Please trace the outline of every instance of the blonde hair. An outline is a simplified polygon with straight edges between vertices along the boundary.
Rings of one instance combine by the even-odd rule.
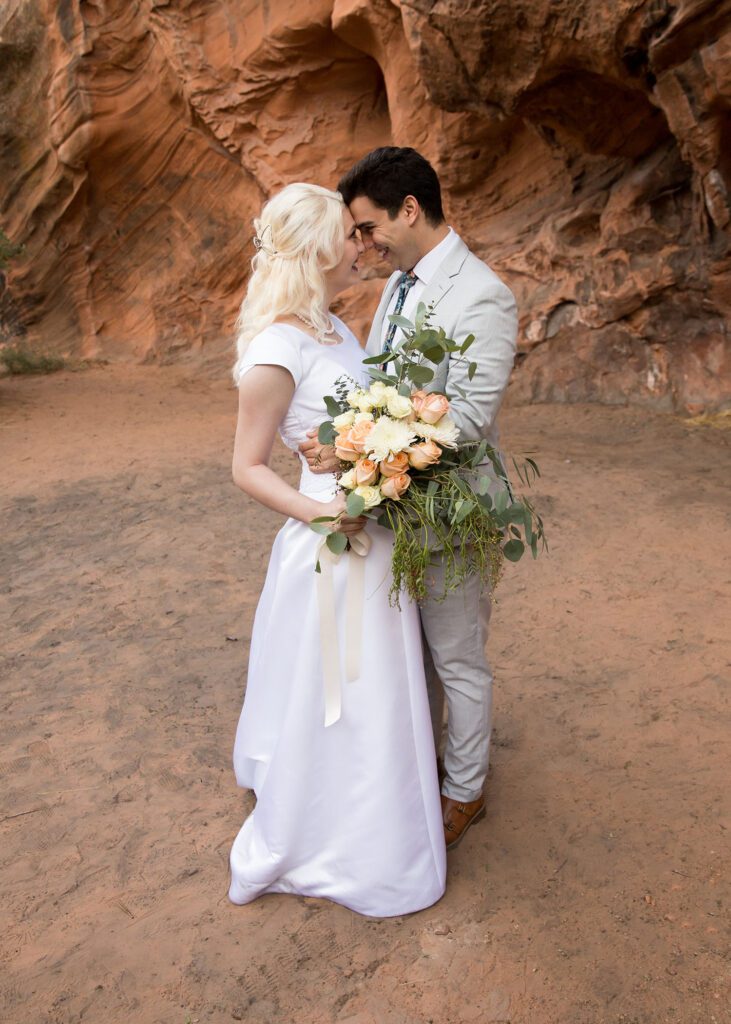
[[[234,382],[239,383],[241,363],[251,339],[281,316],[300,314],[312,322],[318,335],[323,336],[330,325],[326,305],[324,274],[339,263],[344,253],[343,200],[339,193],[316,185],[293,182],[265,203],[259,218],[254,220],[256,253],[252,261],[252,273],[237,321],[237,358],[233,371]]]

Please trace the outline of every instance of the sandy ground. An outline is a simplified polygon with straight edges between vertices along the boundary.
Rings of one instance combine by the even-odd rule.
[[[224,383],[196,380],[189,370],[113,368],[0,381],[0,437],[3,481],[0,580],[3,623],[0,840],[2,899],[0,1020],[14,1024],[186,1024],[243,1020],[259,1024],[450,1024],[498,1022],[517,1024],[720,1024],[729,1020],[729,607],[731,539],[728,530],[729,434],[637,410],[577,407],[508,407],[502,421],[509,450],[536,449],[544,474],[536,495],[550,528],[551,556],[509,568],[499,591],[490,645],[497,678],[494,762],[487,793],[489,813],[449,859],[448,893],[437,906],[409,918],[368,921],[327,902],[273,895],[241,909],[226,901],[228,849],[251,803],[235,786],[229,760],[242,694],[252,616],[278,518],[250,503],[229,481],[236,394]]]

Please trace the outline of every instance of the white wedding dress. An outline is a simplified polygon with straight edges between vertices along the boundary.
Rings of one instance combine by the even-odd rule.
[[[290,893],[330,899],[365,915],[384,917],[418,911],[438,901],[445,889],[446,857],[431,723],[424,676],[418,607],[402,597],[400,609],[388,606],[392,534],[370,521],[366,527],[372,546],[366,557],[361,665],[358,679],[341,683],[342,711],[339,720],[325,728],[325,705],[315,564],[322,538],[300,521],[288,520],[276,537],[253,628],[245,699],[235,740],[234,765],[238,785],[255,790],[257,804],[238,833],[231,852],[230,901],[243,905],[266,893]],[[279,432],[286,446],[295,451],[309,429],[326,419],[323,395],[335,395],[334,382],[345,375],[363,384],[363,353],[354,335],[338,319],[334,321],[343,344],[323,347],[299,328],[274,324],[252,339],[243,367],[272,363],[288,368],[297,387]],[[341,662],[345,643],[344,609],[349,553],[332,568]],[[336,494],[333,475],[311,473],[303,459],[300,491],[326,503]]]

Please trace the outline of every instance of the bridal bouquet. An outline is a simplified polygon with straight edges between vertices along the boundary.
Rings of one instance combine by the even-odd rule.
[[[449,416],[450,402],[445,395],[420,388],[433,379],[434,372],[426,363],[438,364],[445,358],[464,359],[475,337],[471,335],[459,344],[429,325],[429,311],[420,303],[414,323],[399,315],[388,318],[400,327],[404,337],[392,352],[364,359],[372,381],[367,388],[353,387],[353,381],[341,379],[336,385],[336,395],[324,398],[329,418],[319,427],[319,442],[333,445],[343,467],[337,483],[347,495],[346,510],[349,516],[369,515],[394,532],[390,599],[397,604],[402,589],[417,602],[427,598],[428,567],[435,551],[445,561],[445,595],[473,573],[494,587],[498,580],[504,559],[519,561],[527,546],[536,558],[539,543],[545,546],[543,524],[529,500],[514,497],[499,454],[484,441],[459,443],[457,426]],[[310,524],[315,531],[325,534],[327,546],[336,554],[345,550],[349,542],[344,534],[332,531],[332,517],[320,517]],[[522,467],[514,463],[520,481],[528,485],[539,472],[534,460],[528,457]],[[470,380],[478,367],[470,362],[467,373]]]

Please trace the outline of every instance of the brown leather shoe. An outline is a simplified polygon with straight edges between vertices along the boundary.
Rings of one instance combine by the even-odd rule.
[[[486,813],[483,796],[472,802],[464,803],[442,795],[441,800],[446,848],[450,850],[457,846],[470,826],[484,817]]]

